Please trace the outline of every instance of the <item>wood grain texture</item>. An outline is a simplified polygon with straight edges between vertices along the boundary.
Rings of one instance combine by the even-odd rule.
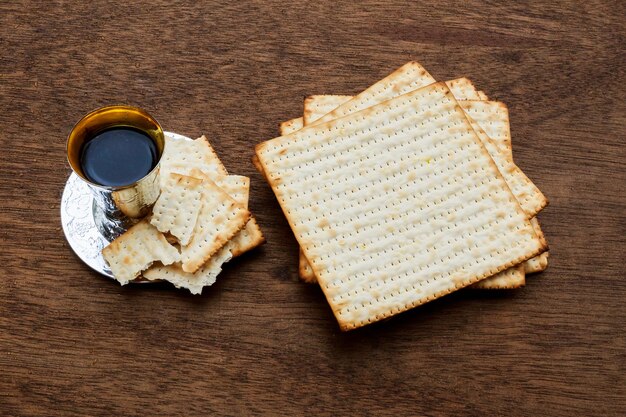
[[[626,99],[624,2],[597,1],[498,4],[478,2],[302,2],[131,2],[13,1],[0,4],[0,356],[0,414],[5,415],[470,415],[620,415],[626,408],[625,278],[623,260],[626,247],[625,146]],[[465,290],[380,324],[342,335],[320,290],[297,281],[298,248],[272,193],[250,162],[254,144],[277,135],[278,123],[302,114],[302,97],[311,94],[355,94],[410,59],[418,60],[439,80],[468,75],[482,91],[510,106],[515,160],[552,202],[539,216],[551,247],[550,267],[519,291],[488,294]],[[208,135],[231,172],[252,177],[250,205],[269,243],[229,264],[215,285],[198,298],[164,285],[121,287],[89,270],[71,253],[60,228],[59,199],[70,170],[65,160],[65,138],[74,123],[89,109],[114,102],[138,105],[153,113],[166,129],[191,136]]]

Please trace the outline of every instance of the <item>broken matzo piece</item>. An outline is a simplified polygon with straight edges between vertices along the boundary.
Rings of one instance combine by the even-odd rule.
[[[178,250],[173,246],[169,244],[162,233],[145,219],[133,226],[103,249],[101,253],[109,265],[115,278],[123,285],[138,277],[141,272],[150,266],[153,262],[159,261],[166,266],[181,259]]]
[[[233,257],[237,257],[250,250],[255,248],[265,242],[265,239],[257,223],[255,218],[251,216],[249,221],[248,221],[243,229],[232,238],[228,245]]]
[[[184,271],[180,263],[165,266],[161,265],[154,265],[144,272],[143,276],[150,280],[165,280],[170,282],[178,288],[186,288],[193,294],[200,294],[203,288],[213,284],[222,269],[222,265],[230,260],[234,255],[246,250],[249,245],[242,239],[254,233],[254,230],[248,232],[245,228],[240,231],[212,256],[194,273]],[[249,178],[235,175],[217,176],[213,178],[216,185],[243,207],[247,209],[249,190]],[[197,169],[193,169],[190,174],[202,180],[208,180],[208,176]],[[250,219],[246,226],[251,223],[255,219]]]
[[[160,161],[160,173],[162,186],[168,174],[172,172],[188,176],[192,169],[199,169],[210,175],[228,175],[226,169],[204,135],[199,138],[194,140],[176,139],[166,135],[164,151]]]
[[[248,209],[249,191],[250,181],[248,177],[236,175],[225,175],[211,176],[200,170],[195,168],[190,171],[190,175],[200,179],[214,182],[217,186],[239,204],[245,208]]]
[[[168,232],[172,235],[177,238],[179,243],[184,246],[188,244],[192,237],[201,204],[201,198],[203,190],[202,179],[172,173],[161,179],[163,184],[161,193],[154,206],[150,223],[160,231],[164,233]]]
[[[190,273],[183,271],[181,265],[177,263],[170,265],[154,265],[142,274],[144,278],[151,280],[164,280],[170,282],[177,288],[186,288],[193,294],[201,294],[203,288],[214,284],[218,275],[222,269],[222,265],[227,262],[232,258],[232,254],[223,247],[194,273]]]
[[[254,248],[263,242],[264,238],[255,219],[251,216],[244,228],[237,233],[224,247],[227,250],[232,254],[232,257],[236,257]],[[216,179],[216,184],[226,192],[237,202],[247,209],[249,200],[249,180],[247,177],[235,176],[229,176]]]
[[[264,238],[255,219],[251,216],[244,228],[237,233],[225,246],[232,254],[234,258],[256,247],[264,242]],[[215,177],[214,182],[224,191],[243,207],[247,209],[249,200],[249,178],[241,176],[230,175],[222,177]],[[195,175],[203,175],[198,173],[194,171]]]
[[[200,171],[213,180],[227,176],[228,172],[210,143],[204,135],[199,138],[194,140],[176,139],[166,136],[166,146],[161,162],[161,175],[167,175],[167,173],[173,172],[185,175],[191,175],[192,172]],[[250,250],[264,243],[265,239],[258,224],[251,214],[250,219],[246,225],[244,230],[241,236],[236,235],[236,245],[231,248],[234,253],[238,255]]]
[[[181,247],[181,253],[182,269],[186,272],[195,272],[232,237],[243,228],[250,217],[250,213],[227,194],[212,181],[205,178],[203,182],[203,188],[202,203],[193,237],[188,245]]]
[[[444,83],[436,83],[357,113],[324,124],[307,127],[286,137],[281,137],[258,145],[256,152],[295,235],[313,269],[342,329],[347,330],[371,323],[429,301],[488,277],[539,253],[543,248],[532,227],[452,95]]]
[[[248,177],[237,175],[229,175],[227,176],[215,177],[213,180],[217,186],[218,186],[239,204],[247,209],[249,200],[250,179]]]

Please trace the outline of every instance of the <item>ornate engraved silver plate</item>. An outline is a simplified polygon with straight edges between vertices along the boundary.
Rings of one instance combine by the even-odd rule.
[[[94,200],[94,196],[86,183],[81,180],[76,174],[72,173],[66,182],[61,203],[61,220],[65,236],[71,248],[82,261],[97,272],[108,277],[113,278],[111,271],[101,254],[102,249],[106,246],[118,235],[124,232],[126,228],[116,224],[104,224],[99,209]],[[164,132],[166,136],[175,139],[192,140],[189,138],[172,132]],[[112,229],[117,230],[117,234],[110,234]],[[136,282],[150,282],[138,280]]]

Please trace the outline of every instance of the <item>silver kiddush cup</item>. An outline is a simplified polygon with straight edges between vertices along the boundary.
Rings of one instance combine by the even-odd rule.
[[[135,223],[138,219],[147,215],[158,197],[160,192],[159,177],[159,169],[160,161],[164,148],[164,134],[160,125],[152,116],[142,109],[130,106],[120,105],[115,105],[97,109],[84,116],[73,128],[69,135],[67,142],[67,155],[68,161],[74,173],[87,184],[94,197],[93,217],[99,231],[109,241],[113,240]],[[131,127],[139,130],[150,136],[157,148],[157,162],[154,168],[144,177],[131,184],[122,186],[105,186],[92,182],[86,177],[81,168],[81,153],[84,143],[103,130],[115,127]]]

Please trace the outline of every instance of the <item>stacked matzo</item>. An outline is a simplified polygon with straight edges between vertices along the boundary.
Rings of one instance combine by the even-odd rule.
[[[260,229],[248,210],[249,178],[229,174],[204,135],[193,141],[166,137],[165,149],[160,162],[160,177],[161,193],[153,208],[151,215],[132,227],[103,250],[103,255],[107,261],[115,278],[123,285],[141,276],[148,280],[167,280],[179,288],[187,288],[192,294],[199,294],[204,287],[212,285],[225,262],[263,243],[264,239]]]
[[[541,271],[547,264],[547,245],[535,216],[548,203],[544,196],[513,162],[507,110],[502,103],[492,102],[466,78],[437,83],[420,64],[411,62],[356,96],[311,96],[304,101],[304,117],[282,123],[280,137],[258,145],[254,162],[270,183],[301,246],[300,277],[307,282],[319,282],[342,328],[351,329],[379,320],[468,285],[488,289],[516,288],[525,284],[525,273]]]

